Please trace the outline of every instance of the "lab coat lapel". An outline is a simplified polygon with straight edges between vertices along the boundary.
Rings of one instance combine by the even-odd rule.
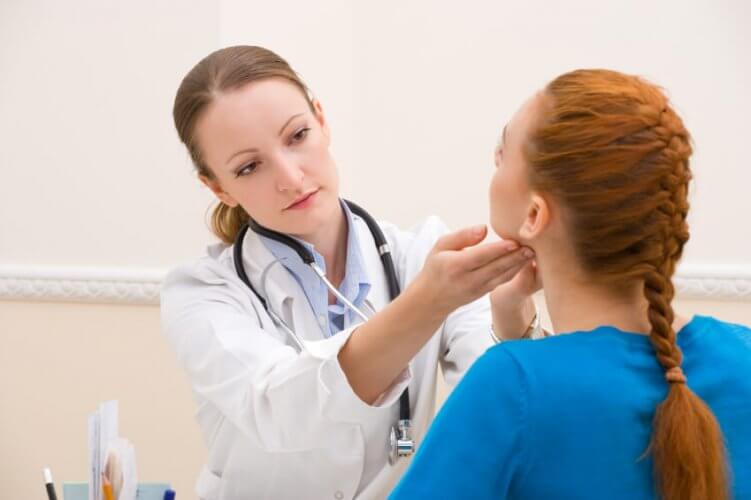
[[[249,279],[257,291],[266,299],[268,307],[281,317],[289,327],[305,340],[319,340],[323,337],[323,333],[300,285],[281,263],[277,261],[255,232],[249,230],[244,237],[243,246],[243,259]]]
[[[370,290],[365,300],[375,311],[381,310],[389,301],[388,287],[384,269],[376,247],[376,243],[365,221],[355,215],[355,227],[362,257],[365,264],[364,272],[366,272],[371,286]]]

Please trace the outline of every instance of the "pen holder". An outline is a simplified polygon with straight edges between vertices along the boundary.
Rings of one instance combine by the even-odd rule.
[[[136,500],[163,500],[164,496],[166,490],[170,489],[169,483],[139,483],[137,489]],[[88,500],[88,483],[84,482],[63,482],[63,496],[64,500]]]

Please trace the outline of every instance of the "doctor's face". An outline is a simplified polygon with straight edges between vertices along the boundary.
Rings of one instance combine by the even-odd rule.
[[[490,222],[493,229],[502,239],[511,239],[524,243],[518,233],[524,221],[532,194],[528,180],[528,174],[524,148],[540,102],[540,94],[535,94],[520,108],[504,128],[499,138],[494,157],[496,169],[489,188]]]
[[[309,239],[340,210],[338,172],[329,151],[330,137],[329,130],[319,103],[315,102],[312,110],[306,98],[298,88],[283,79],[267,79],[250,83],[238,89],[217,95],[196,124],[196,138],[204,161],[213,174],[212,178],[200,177],[223,202],[230,206],[242,206],[249,215],[260,224],[277,231]]]

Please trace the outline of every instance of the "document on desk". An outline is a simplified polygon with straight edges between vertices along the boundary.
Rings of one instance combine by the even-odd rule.
[[[89,445],[89,500],[102,500],[102,474],[104,470],[107,450],[110,442],[118,437],[118,401],[109,401],[101,404],[96,412],[89,417],[88,425]]]
[[[109,401],[101,404],[97,410],[88,419],[89,467],[88,496],[89,500],[103,500],[102,476],[106,475],[118,500],[135,500],[137,492],[137,481],[134,445],[119,436],[118,425],[118,401]]]

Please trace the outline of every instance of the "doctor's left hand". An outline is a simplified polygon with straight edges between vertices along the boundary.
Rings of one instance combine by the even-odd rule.
[[[513,278],[495,288],[490,294],[493,325],[494,332],[499,338],[507,340],[518,339],[524,334],[531,323],[536,313],[536,309],[532,298],[533,294],[542,289],[542,283],[535,260],[529,260],[517,273]]]

